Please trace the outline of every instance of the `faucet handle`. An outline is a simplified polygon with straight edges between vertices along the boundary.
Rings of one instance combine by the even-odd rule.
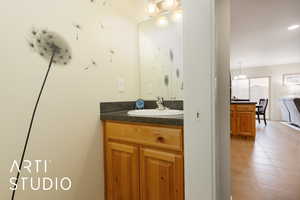
[[[163,97],[159,97],[158,95],[157,99],[157,103],[162,104],[164,103],[164,101]]]

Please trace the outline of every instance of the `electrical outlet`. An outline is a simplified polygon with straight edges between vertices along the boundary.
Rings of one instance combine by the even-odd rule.
[[[196,112],[196,120],[200,120],[200,112]]]
[[[122,78],[118,78],[117,81],[117,89],[119,93],[121,93],[125,92],[125,80]]]

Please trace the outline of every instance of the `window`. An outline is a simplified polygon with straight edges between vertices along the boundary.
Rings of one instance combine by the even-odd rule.
[[[233,80],[232,83],[232,97],[236,97],[238,99],[250,99],[249,84],[249,80],[247,79],[243,79],[245,80]]]
[[[248,99],[255,102],[259,103],[260,98],[261,99],[266,98],[270,99],[269,88],[270,78],[268,77],[264,77],[260,78],[254,78],[239,80],[232,80],[232,98],[235,97],[238,99]],[[270,102],[267,108],[267,115],[266,113],[267,119],[269,116],[270,108]]]
[[[259,102],[260,99],[266,99],[264,98],[270,99],[269,96],[269,78],[267,77],[263,78],[253,78],[249,79],[250,81],[250,100],[252,101]],[[269,104],[266,111],[266,117],[269,118],[269,110],[270,104]]]

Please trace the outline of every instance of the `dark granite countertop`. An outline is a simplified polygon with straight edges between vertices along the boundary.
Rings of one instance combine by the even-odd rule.
[[[135,102],[103,102],[105,103],[100,103],[100,119],[103,120],[122,121],[127,122],[146,123],[166,125],[183,126],[183,115],[163,116],[131,116],[126,113],[130,110],[134,110],[134,108]],[[182,110],[183,106],[183,102],[181,101],[165,101],[165,106],[170,107],[168,108]],[[154,101],[145,101],[145,109],[154,109],[156,105]]]
[[[231,101],[231,104],[257,104],[257,102],[245,101]]]

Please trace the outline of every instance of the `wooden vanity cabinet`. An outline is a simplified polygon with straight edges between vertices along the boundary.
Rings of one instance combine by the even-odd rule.
[[[140,164],[141,164],[140,168],[141,180],[140,184],[141,190],[141,199],[144,200],[183,200],[183,156],[174,153],[170,153],[154,150],[142,148],[140,152]]]
[[[183,139],[183,128],[175,126],[167,126],[117,122],[111,121],[104,121],[104,140],[106,188],[106,200],[183,200],[184,198]]]
[[[126,200],[139,200],[139,167],[138,148],[134,146],[112,142],[107,142],[106,156],[107,180],[107,189],[108,199],[111,200],[123,199]]]

